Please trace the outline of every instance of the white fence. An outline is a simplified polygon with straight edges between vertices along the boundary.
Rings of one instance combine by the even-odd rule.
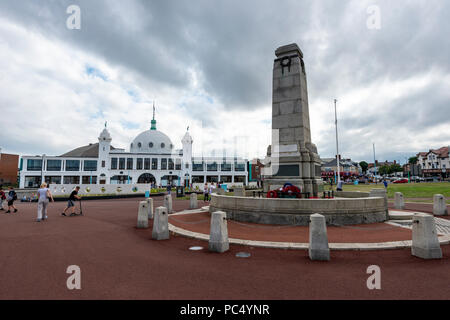
[[[139,193],[144,193],[151,190],[151,184],[107,184],[102,185],[100,184],[83,184],[79,185],[73,184],[50,184],[49,188],[52,194],[56,196],[61,195],[69,195],[74,190],[76,186],[80,186],[79,195],[118,195],[120,194],[125,195]]]
[[[227,190],[228,189],[238,187],[243,187],[244,184],[241,182],[238,182],[234,183],[225,183],[221,185],[226,185]],[[193,189],[196,190],[203,191],[204,189],[204,183],[193,183],[192,186]],[[210,185],[210,183],[208,183],[208,188]]]

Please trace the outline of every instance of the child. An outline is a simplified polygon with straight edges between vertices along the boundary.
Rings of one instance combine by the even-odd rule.
[[[208,201],[209,195],[208,185],[209,184],[205,183],[204,188],[204,202],[207,202]]]
[[[61,215],[66,216],[66,211],[70,208],[72,208],[72,211],[71,216],[75,215],[75,205],[74,201],[77,199],[81,199],[82,198],[78,196],[78,192],[80,189],[80,187],[78,185],[72,192],[70,195],[67,206],[64,210]]]
[[[5,212],[7,213],[11,213],[11,208],[13,208],[15,213],[18,211],[16,207],[14,205],[14,201],[17,200],[17,195],[12,186],[11,187],[10,185],[7,199],[8,203],[8,211]]]
[[[3,202],[6,198],[6,196],[4,192],[2,187],[0,187],[0,210],[3,211],[4,211],[3,204]]]

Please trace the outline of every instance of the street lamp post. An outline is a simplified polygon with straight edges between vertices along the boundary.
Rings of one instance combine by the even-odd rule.
[[[337,99],[334,99],[335,115],[335,121],[336,139],[336,159],[337,171],[337,175],[336,184],[340,182],[340,167],[339,154],[338,143],[338,139],[337,114],[337,106],[336,108]]]
[[[408,173],[408,183],[411,183],[410,175],[412,166],[411,162],[410,164],[407,157],[403,157],[405,158],[405,167],[408,168],[409,166],[409,170],[407,171]]]
[[[377,185],[377,180],[376,176],[377,170],[376,163],[375,148],[375,143],[373,143],[373,147],[374,163],[374,179]]]
[[[44,169],[45,157],[47,155],[43,154],[42,156],[41,171],[41,183],[40,183],[41,185],[44,181],[44,177],[43,172]]]

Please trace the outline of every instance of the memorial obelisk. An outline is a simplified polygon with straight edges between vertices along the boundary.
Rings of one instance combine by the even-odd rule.
[[[317,153],[317,148],[311,141],[310,124],[307,85],[305,67],[303,59],[303,54],[297,44],[290,44],[278,48],[275,52],[276,57],[273,67],[272,125],[272,144],[268,149],[268,166],[265,170],[264,191],[273,190],[281,187],[288,182],[299,187],[304,192],[308,192],[312,195],[317,195],[322,184],[320,159]]]

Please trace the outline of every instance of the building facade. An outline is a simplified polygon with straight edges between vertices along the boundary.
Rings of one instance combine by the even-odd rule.
[[[1,148],[0,149],[0,185],[15,185],[18,180],[18,175],[19,157],[18,155],[2,153]]]
[[[417,155],[418,160],[417,164],[421,167],[422,175],[425,177],[430,177],[434,176],[439,177],[446,178],[450,177],[450,155],[449,157],[450,147],[448,146],[437,149],[431,149],[427,152],[419,152]]]
[[[350,159],[343,159],[339,155],[339,167],[340,175],[342,179],[358,176],[363,173],[358,163],[353,161]],[[321,166],[321,172],[322,179],[326,179],[333,178],[337,172],[338,167],[336,158],[323,158]]]
[[[129,152],[111,146],[112,138],[106,126],[98,137],[98,142],[75,149],[60,156],[23,156],[23,166],[20,176],[20,188],[35,188],[43,181],[52,184],[150,184],[163,187],[168,185],[183,186],[190,186],[194,183],[215,182],[248,184],[247,162],[244,158],[204,157],[194,157],[192,152],[193,140],[188,131],[187,131],[182,139],[182,149],[175,150],[170,138],[162,132],[156,129],[156,121],[153,117],[150,129],[139,134],[130,144]]]

